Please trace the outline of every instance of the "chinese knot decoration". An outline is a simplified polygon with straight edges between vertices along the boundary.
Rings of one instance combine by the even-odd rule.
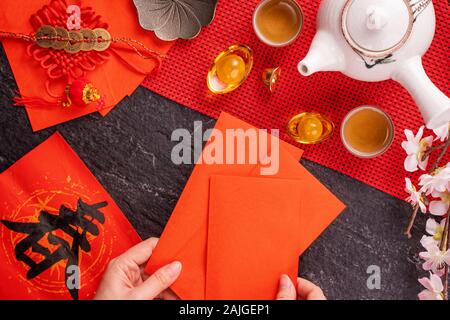
[[[109,59],[114,54],[136,72],[143,73],[140,69],[130,63],[114,48],[112,44],[124,44],[131,48],[136,54],[145,59],[155,59],[159,66],[162,55],[155,51],[148,48],[142,43],[134,39],[123,37],[112,37],[108,30],[109,26],[102,19],[91,7],[82,7],[75,5],[67,5],[66,0],[52,0],[49,4],[44,6],[30,17],[30,23],[35,32],[31,34],[17,33],[0,31],[0,38],[19,39],[29,43],[27,50],[28,55],[40,65],[46,72],[47,77],[45,88],[52,101],[37,97],[26,97],[22,96],[14,98],[15,105],[25,105],[32,108],[49,109],[60,107],[84,107],[94,103],[94,107],[98,110],[105,107],[105,96],[88,80],[87,75]],[[63,94],[53,92],[56,83],[62,81],[67,85]]]

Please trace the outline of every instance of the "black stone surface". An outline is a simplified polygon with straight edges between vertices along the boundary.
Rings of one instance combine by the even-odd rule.
[[[125,99],[104,119],[96,113],[37,133],[32,132],[24,109],[12,106],[11,98],[17,88],[4,52],[0,49],[0,172],[4,171],[27,152],[31,150],[57,130],[61,133],[114,199],[143,238],[160,235],[193,168],[187,165],[175,166],[170,159],[171,150],[175,143],[171,141],[171,132],[177,128],[186,128],[192,132],[195,120],[202,120],[204,129],[213,127],[216,121],[140,87],[130,97]],[[402,233],[411,212],[408,204],[342,174],[308,161],[301,161],[312,173],[349,206],[300,259],[300,275],[320,285],[329,299],[415,299],[421,288],[416,279],[426,274],[421,270],[418,252],[422,251],[419,242],[423,229],[425,217],[419,216],[419,224],[414,230],[414,239],[408,240]],[[368,276],[366,272],[369,265],[378,265],[381,270],[381,289],[369,290],[366,284]]]

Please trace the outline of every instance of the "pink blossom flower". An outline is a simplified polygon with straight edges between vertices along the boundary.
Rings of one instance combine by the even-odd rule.
[[[448,191],[442,193],[434,191],[431,195],[436,198],[440,198],[440,200],[434,200],[430,202],[430,206],[429,209],[431,214],[438,216],[442,216],[448,213],[450,206],[450,192]]]
[[[419,180],[419,184],[421,187],[421,191],[426,193],[428,195],[434,191],[441,192],[450,191],[450,161],[445,167],[441,167],[437,169],[431,174],[424,174],[420,176]]]
[[[446,219],[442,219],[440,223],[437,223],[435,219],[429,218],[426,223],[426,232],[434,238],[434,240],[439,241],[442,239],[443,232],[445,227]]]
[[[414,206],[419,205],[420,208],[422,213],[426,213],[427,211],[426,205],[425,205],[423,196],[421,192],[417,190],[415,186],[414,186],[409,178],[405,178],[405,183],[406,185],[405,190],[409,195],[410,196],[405,199]]]
[[[419,255],[425,261],[422,266],[424,270],[430,270],[437,274],[443,274],[443,270],[444,264],[450,265],[450,250],[445,251],[441,251],[437,244],[433,244],[435,245],[430,245],[425,248],[428,251],[420,252]]]
[[[403,141],[401,145],[406,152],[407,156],[404,163],[405,170],[409,172],[414,172],[418,170],[418,166],[421,170],[425,170],[427,166],[429,157],[426,157],[423,161],[422,158],[425,151],[432,145],[433,141],[433,137],[429,136],[422,139],[424,128],[424,126],[419,128],[418,132],[415,137],[411,130],[404,130],[407,140]]]
[[[440,223],[437,223],[435,219],[429,218],[426,223],[426,231],[429,235],[430,236],[424,235],[422,238],[420,242],[421,244],[425,249],[430,246],[439,245],[442,238],[443,233],[446,221],[446,219],[442,219]]]
[[[434,274],[430,274],[430,278],[426,278],[426,277],[419,279],[418,280],[426,289],[421,292],[417,295],[420,300],[443,300],[443,291],[444,289],[443,284],[441,278]]]
[[[450,123],[449,123],[438,128],[433,130],[433,131],[436,136],[435,142],[436,140],[440,140],[442,142],[443,142],[449,138],[450,128]]]
[[[429,236],[423,235],[420,241],[421,245],[425,248],[435,245],[439,245],[439,241],[435,240],[433,236]]]

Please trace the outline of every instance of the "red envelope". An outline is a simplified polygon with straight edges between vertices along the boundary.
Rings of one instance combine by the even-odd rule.
[[[301,224],[299,232],[300,237],[298,241],[300,256],[337,217],[345,208],[345,205],[336,197],[318,180],[298,162],[296,158],[289,154],[281,152],[280,157],[279,172],[271,178],[292,179],[298,179],[302,181],[304,187],[302,196],[306,199],[303,210],[299,213]],[[257,167],[251,171],[251,176],[259,176],[259,168]]]
[[[183,272],[171,288],[183,299],[205,299],[205,293],[207,226],[209,186],[209,179],[212,174],[231,175],[249,175],[256,166],[255,164],[209,165],[204,163],[196,165],[176,206],[170,218],[146,268],[146,272],[151,274],[164,265],[175,260],[181,261],[183,265]],[[215,128],[225,134],[226,129],[250,129],[254,127],[228,114],[223,112],[217,122]],[[292,154],[296,159],[300,158],[302,151],[280,140],[280,152],[284,154]],[[269,139],[277,139],[269,135]],[[211,142],[207,142],[206,148]]]
[[[95,66],[95,70],[86,72],[86,76],[99,90],[105,96],[106,108],[99,112],[104,115],[109,111],[126,96],[131,94],[143,80],[154,68],[156,64],[153,59],[143,59],[132,49],[125,45],[113,46],[118,49],[114,52],[108,49],[109,58]],[[136,9],[131,1],[115,1],[91,0],[82,2],[82,8],[91,7],[102,23],[108,24],[108,30],[113,38],[131,38],[143,44],[149,49],[165,54],[173,43],[160,41],[154,34],[141,28],[139,24]],[[46,70],[41,65],[49,64],[48,60],[39,62],[26,53],[29,43],[19,40],[1,39],[21,94],[26,97],[39,97],[47,100],[55,100],[47,92],[46,87],[47,75]],[[51,0],[29,1],[20,6],[16,0],[2,0],[0,4],[0,31],[28,34],[35,32],[30,22],[30,17],[45,5],[51,5],[49,11],[55,10],[59,12],[61,6],[66,7],[71,4],[79,4],[79,1]],[[66,108],[46,109],[26,108],[32,128],[36,131],[92,113],[97,111],[94,103],[82,108]],[[63,79],[51,82],[50,90],[58,96],[63,95],[67,81]],[[75,54],[81,56],[93,54],[92,60],[98,60],[96,52],[83,52]],[[60,19],[53,19],[63,26]],[[83,27],[92,27],[85,25],[81,22]],[[30,51],[37,53],[34,49]]]
[[[305,194],[302,190],[303,184],[300,180],[296,180],[226,176],[212,176],[210,182],[208,237],[207,255],[206,300],[270,300],[275,298],[278,290],[280,274],[288,274],[292,280],[296,281],[298,269],[298,241],[300,229],[300,217],[302,198]]]
[[[68,299],[73,298],[92,299],[98,284],[109,261],[141,241],[138,235],[118,207],[85,165],[60,135],[56,133],[18,161],[0,175],[0,262],[0,299]],[[77,277],[79,286],[72,286]]]
[[[174,260],[180,260],[183,264],[183,270],[179,278],[171,288],[183,299],[205,299],[206,282],[205,278],[207,258],[206,254],[207,246],[207,225],[208,213],[209,179],[210,175],[253,176],[259,175],[259,166],[241,165],[227,165],[218,166],[201,164],[196,166],[185,188],[153,254],[146,269],[147,273],[152,273],[162,266]],[[302,253],[340,213],[345,207],[334,195],[299,164],[297,160],[283,146],[280,150],[280,165],[279,172],[271,178],[295,178],[303,181],[304,187],[304,197],[309,200],[304,203],[304,210],[299,212],[301,224],[299,231],[298,248],[296,253]],[[228,128],[236,128],[240,126],[245,129],[249,127],[249,125],[226,114],[222,113],[216,125],[217,129],[224,131]]]

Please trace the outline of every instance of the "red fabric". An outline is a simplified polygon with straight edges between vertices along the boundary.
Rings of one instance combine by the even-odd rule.
[[[204,29],[196,39],[188,41],[178,41],[171,50],[161,69],[156,73],[147,77],[142,85],[166,97],[209,116],[217,118],[221,111],[226,111],[258,127],[265,128],[281,128],[280,135],[284,140],[294,143],[285,133],[285,126],[291,117],[303,111],[318,111],[331,117],[338,129],[345,114],[354,107],[366,104],[376,105],[388,112],[393,119],[396,128],[394,144],[383,156],[370,160],[359,159],[349,154],[344,148],[337,130],[331,139],[321,144],[313,146],[303,146],[305,158],[339,171],[400,198],[404,198],[404,178],[406,174],[403,168],[405,154],[400,144],[404,138],[403,129],[408,128],[416,131],[423,121],[414,103],[408,93],[395,82],[366,83],[353,80],[339,73],[319,73],[307,78],[301,76],[297,70],[297,64],[306,54],[316,30],[316,15],[319,4],[318,0],[297,0],[303,9],[305,16],[305,23],[302,33],[295,43],[285,48],[272,48],[265,45],[256,38],[251,25],[252,13],[259,0],[240,1],[236,0],[221,0],[218,5],[216,16],[212,24]],[[221,96],[214,96],[208,93],[205,80],[208,69],[214,57],[232,43],[248,44],[254,51],[254,68],[245,83],[234,92]],[[449,84],[449,57],[450,11],[446,0],[434,0],[437,19],[436,34],[432,46],[424,58],[424,66],[430,78],[445,94],[450,95]],[[276,93],[271,95],[261,82],[262,69],[281,65],[283,72]]]

